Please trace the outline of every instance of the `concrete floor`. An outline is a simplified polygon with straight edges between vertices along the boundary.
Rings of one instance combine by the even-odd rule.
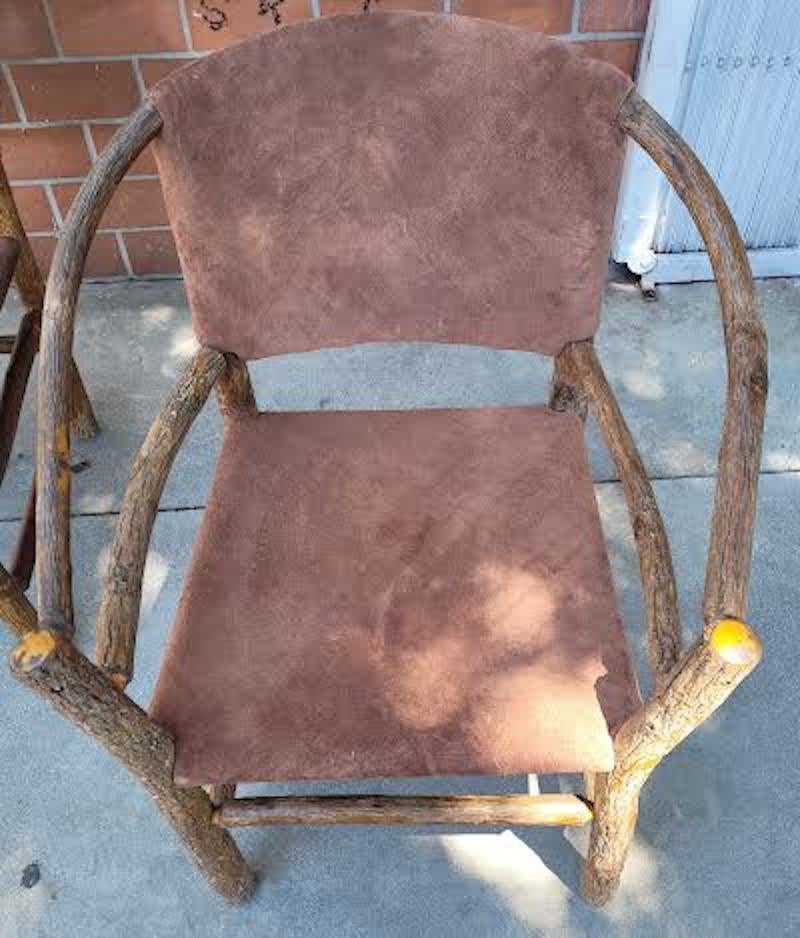
[[[252,904],[229,908],[206,887],[144,793],[99,749],[0,671],[0,937],[75,936],[390,936],[786,936],[800,934],[800,897],[796,861],[800,832],[796,611],[800,606],[797,535],[800,530],[800,283],[774,280],[759,287],[771,341],[771,386],[749,616],[765,638],[766,660],[720,712],[661,766],[644,793],[636,840],[618,898],[602,912],[585,907],[576,892],[587,832],[535,829],[480,832],[434,829],[296,829],[247,831],[238,839],[263,879]],[[724,380],[724,361],[715,295],[711,285],[662,288],[658,304],[645,304],[630,284],[611,283],[599,349],[650,470],[671,537],[687,635],[697,632]],[[76,444],[74,461],[90,464],[74,478],[73,557],[79,645],[89,652],[102,572],[131,455],[193,346],[182,285],[163,281],[155,284],[88,286],[82,298],[77,355],[104,431],[94,442]],[[293,409],[430,406],[537,402],[546,394],[548,365],[536,355],[418,346],[366,348],[288,357],[258,365],[254,374],[261,406]],[[212,403],[194,427],[165,492],[148,562],[133,695],[148,700],[201,515],[218,447],[219,418]],[[649,688],[642,657],[642,611],[636,558],[619,486],[591,428],[592,463],[623,614],[639,658],[643,687]],[[446,779],[366,783],[359,790],[449,793],[571,789],[577,778]],[[0,549],[10,548],[22,509],[32,466],[32,414],[28,412],[0,498]],[[21,886],[22,871],[36,862],[42,877],[31,889]],[[0,653],[7,654],[14,641],[0,629]],[[358,786],[318,786],[329,792]]]

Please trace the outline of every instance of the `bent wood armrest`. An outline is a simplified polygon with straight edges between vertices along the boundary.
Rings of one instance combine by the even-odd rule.
[[[1,162],[0,163],[0,234],[9,235],[18,242],[19,255],[14,272],[13,279],[33,327],[33,355],[39,348],[39,324],[45,298],[45,287],[42,275],[32,250]],[[97,432],[98,427],[86,392],[74,362],[70,361],[72,389],[72,427],[82,438],[89,438]]]
[[[737,619],[722,619],[705,628],[703,633],[670,676],[664,687],[628,719],[614,735],[615,771],[627,774],[636,772],[649,774],[662,759],[719,707],[761,660],[763,644],[751,626]]]
[[[201,349],[194,356],[184,371],[178,383],[165,400],[134,460],[119,515],[97,620],[96,643],[96,662],[118,689],[123,689],[132,678],[135,641],[139,615],[143,575],[152,529],[165,483],[174,460],[187,433],[225,367],[225,355],[212,349]]]
[[[585,397],[600,427],[620,478],[638,550],[641,578],[645,602],[648,663],[659,690],[678,661],[681,651],[681,626],[676,585],[669,542],[652,487],[640,455],[594,350],[591,340],[569,343],[556,358],[556,373],[563,387],[580,388],[580,396]]]
[[[659,166],[688,209],[703,237],[715,275],[720,299],[728,366],[727,396],[705,584],[704,613],[706,623],[725,616],[744,618],[750,568],[764,417],[768,382],[767,339],[759,314],[757,297],[746,251],[728,207],[713,180],[687,143],[634,91],[624,101],[618,117],[621,128],[639,143]]]
[[[220,376],[215,387],[215,391],[220,411],[224,417],[233,416],[253,416],[258,413],[255,397],[246,363],[233,353],[225,353],[225,369]]]
[[[70,483],[70,437],[72,354],[75,308],[86,256],[101,216],[117,185],[146,144],[155,136],[161,125],[161,118],[154,106],[147,101],[117,133],[90,171],[71,207],[53,259],[47,284],[41,329],[38,397],[37,474],[38,498],[36,528],[38,603],[41,626],[71,635],[73,618],[69,543]]]

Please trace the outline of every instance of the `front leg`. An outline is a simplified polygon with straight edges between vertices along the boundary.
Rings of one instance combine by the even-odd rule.
[[[638,815],[639,793],[645,776],[638,781],[632,774],[615,770],[610,773],[599,773],[594,776],[594,817],[591,827],[590,842],[582,880],[582,891],[585,898],[594,905],[603,905],[613,896],[617,889],[633,836]]]
[[[735,619],[723,619],[707,627],[703,635],[668,677],[663,688],[624,723],[614,738],[616,767],[610,772],[594,775],[594,816],[582,887],[585,899],[600,906],[613,896],[617,888],[635,828],[641,788],[657,764],[694,729],[711,715],[760,661],[762,650],[758,636],[744,623]]]

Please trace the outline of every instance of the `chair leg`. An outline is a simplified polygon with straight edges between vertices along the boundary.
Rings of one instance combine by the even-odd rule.
[[[591,828],[589,849],[585,863],[582,882],[582,891],[585,898],[594,905],[602,905],[611,899],[617,890],[636,824],[641,785],[632,774],[615,772],[609,773],[599,773],[594,776],[594,816]]]
[[[736,619],[723,619],[707,625],[702,635],[652,698],[638,710],[618,729],[614,739],[615,766],[610,773],[597,774],[594,779],[594,816],[583,880],[583,894],[589,902],[599,905],[609,900],[616,891],[636,824],[640,791],[658,763],[719,707],[760,661],[762,652],[760,639],[746,623]]]
[[[72,399],[71,428],[80,438],[87,439],[94,437],[100,429],[90,401],[76,364],[72,362]]]
[[[230,834],[211,823],[212,803],[202,788],[178,788],[173,784],[174,742],[166,731],[151,721],[145,712],[124,694],[116,690],[106,676],[65,639],[47,629],[28,633],[12,653],[10,663],[12,674],[82,730],[95,738],[141,782],[154,798],[159,809],[180,838],[201,871],[215,889],[230,902],[243,902],[253,893],[255,878]]]

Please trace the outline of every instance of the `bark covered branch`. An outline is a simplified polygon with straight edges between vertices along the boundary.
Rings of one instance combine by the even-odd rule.
[[[615,766],[611,773],[599,773],[594,780],[594,819],[587,862],[584,870],[583,891],[587,899],[596,904],[605,903],[616,890],[635,826],[640,789],[659,762],[719,707],[761,660],[762,648],[759,638],[751,628],[739,620],[726,619],[709,626],[672,674],[662,690],[626,721],[615,736]]]
[[[79,728],[96,739],[143,784],[211,884],[230,901],[244,901],[252,892],[255,879],[229,833],[211,823],[212,804],[201,788],[177,788],[173,783],[174,743],[168,733],[156,724],[128,697],[115,689],[107,678],[67,640],[52,631],[30,631],[11,654],[10,663],[12,674]]]
[[[149,543],[162,492],[172,465],[189,428],[204,405],[216,381],[225,367],[225,357],[218,351],[203,348],[195,354],[178,383],[165,400],[134,460],[120,511],[97,619],[96,662],[120,690],[132,679],[135,644],[141,599],[142,581]]]
[[[620,127],[636,140],[660,167],[690,213],[703,237],[718,285],[728,364],[728,385],[705,587],[704,610],[706,623],[723,616],[744,617],[750,569],[764,418],[768,384],[767,337],[759,313],[757,296],[746,250],[729,210],[717,186],[693,151],[661,116],[634,91],[624,101],[619,116]]]

